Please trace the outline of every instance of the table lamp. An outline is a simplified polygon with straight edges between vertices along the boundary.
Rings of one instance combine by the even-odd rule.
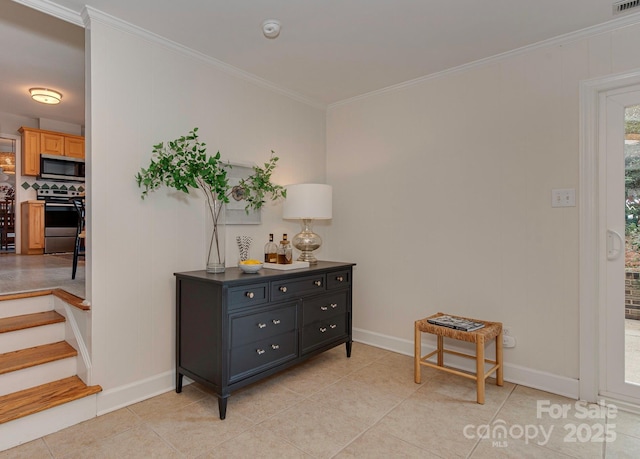
[[[322,245],[321,237],[312,231],[312,220],[332,218],[332,186],[323,184],[296,184],[286,186],[286,197],[283,208],[283,219],[301,219],[302,231],[294,236],[292,243],[295,248],[301,251],[298,261],[305,261],[316,265],[317,260],[312,252]]]

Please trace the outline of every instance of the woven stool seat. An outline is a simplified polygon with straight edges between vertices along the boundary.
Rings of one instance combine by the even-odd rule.
[[[476,322],[480,322],[484,323],[484,328],[469,332],[441,326],[429,323],[427,320],[449,314],[437,313],[435,315],[416,321],[416,325],[421,332],[433,334],[468,342],[476,343],[479,338],[483,337],[485,343],[489,342],[500,334],[502,330],[502,324],[498,322],[491,322],[457,316],[456,317]]]
[[[477,403],[484,404],[485,392],[485,381],[494,371],[496,374],[496,385],[503,386],[503,370],[502,323],[486,321],[457,316],[451,317],[484,323],[483,327],[473,331],[464,331],[429,323],[427,320],[450,314],[440,313],[415,321],[414,326],[415,341],[414,366],[414,381],[419,384],[421,380],[421,366],[426,366],[475,380],[477,384]],[[445,367],[444,358],[445,353],[476,360],[476,374],[471,374]],[[476,356],[450,350],[444,348],[444,337],[476,344]],[[429,333],[437,336],[437,350],[423,356],[421,354],[421,333]],[[495,339],[496,351],[496,360],[484,359],[485,344],[490,342]],[[426,360],[437,354],[437,365]],[[486,373],[484,370],[485,363],[494,364]]]

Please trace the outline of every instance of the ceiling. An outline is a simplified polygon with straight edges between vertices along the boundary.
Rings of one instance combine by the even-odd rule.
[[[9,0],[0,0],[0,99],[0,112],[32,118],[47,118],[77,124],[84,126],[84,29],[73,25]],[[34,87],[48,87],[59,91],[64,95],[61,104],[54,106],[39,103],[30,99],[28,89]]]
[[[640,16],[640,8],[614,16],[611,0],[441,0],[161,0],[53,0],[54,7],[80,13],[85,4],[186,46],[266,81],[303,99],[322,106],[438,72],[630,15]],[[2,74],[0,81],[0,111],[30,116],[57,119],[83,124],[83,30],[67,22],[60,21],[8,0],[1,0],[0,39],[14,46],[1,46]],[[49,86],[64,93],[63,103],[54,107],[42,106],[28,99],[26,89],[35,85]],[[265,19],[278,19],[282,25],[280,37],[268,40],[262,34],[261,25]],[[16,0],[46,10],[53,4],[41,0]]]

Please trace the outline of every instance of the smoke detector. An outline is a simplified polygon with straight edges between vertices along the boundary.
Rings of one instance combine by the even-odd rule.
[[[263,21],[262,28],[264,36],[268,38],[273,39],[279,36],[281,25],[279,21],[272,19]]]

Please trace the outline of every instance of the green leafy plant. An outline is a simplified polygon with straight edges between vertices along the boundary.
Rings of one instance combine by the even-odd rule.
[[[233,190],[229,183],[227,171],[234,166],[221,160],[221,155],[219,151],[213,157],[206,154],[206,144],[198,139],[198,128],[196,127],[187,135],[171,141],[154,145],[152,158],[147,168],[142,168],[135,176],[138,186],[144,189],[141,196],[143,199],[152,191],[162,186],[170,187],[188,194],[191,189],[198,189],[205,195],[213,224],[213,234],[209,249],[210,254],[214,243],[219,250],[220,245],[218,227],[222,207],[213,205],[215,201],[227,203]],[[272,150],[270,159],[264,163],[264,167],[254,166],[252,175],[240,180],[239,186],[247,203],[245,208],[246,212],[260,209],[268,199],[274,200],[286,197],[286,189],[272,182],[271,177],[279,159]]]
[[[188,134],[165,144],[161,143],[153,146],[153,155],[148,168],[142,168],[136,176],[138,186],[144,187],[142,194],[143,199],[152,191],[164,185],[186,193],[192,188],[201,190],[209,203],[216,199],[228,203],[232,190],[227,177],[227,171],[234,166],[221,160],[221,155],[219,151],[213,156],[207,156],[205,143],[198,139],[198,128],[196,127]],[[252,175],[239,181],[244,193],[244,197],[247,202],[246,211],[260,209],[265,203],[268,196],[272,201],[286,196],[286,190],[281,186],[271,182],[271,177],[279,159],[272,150],[269,162],[264,163],[264,167],[254,166]]]

